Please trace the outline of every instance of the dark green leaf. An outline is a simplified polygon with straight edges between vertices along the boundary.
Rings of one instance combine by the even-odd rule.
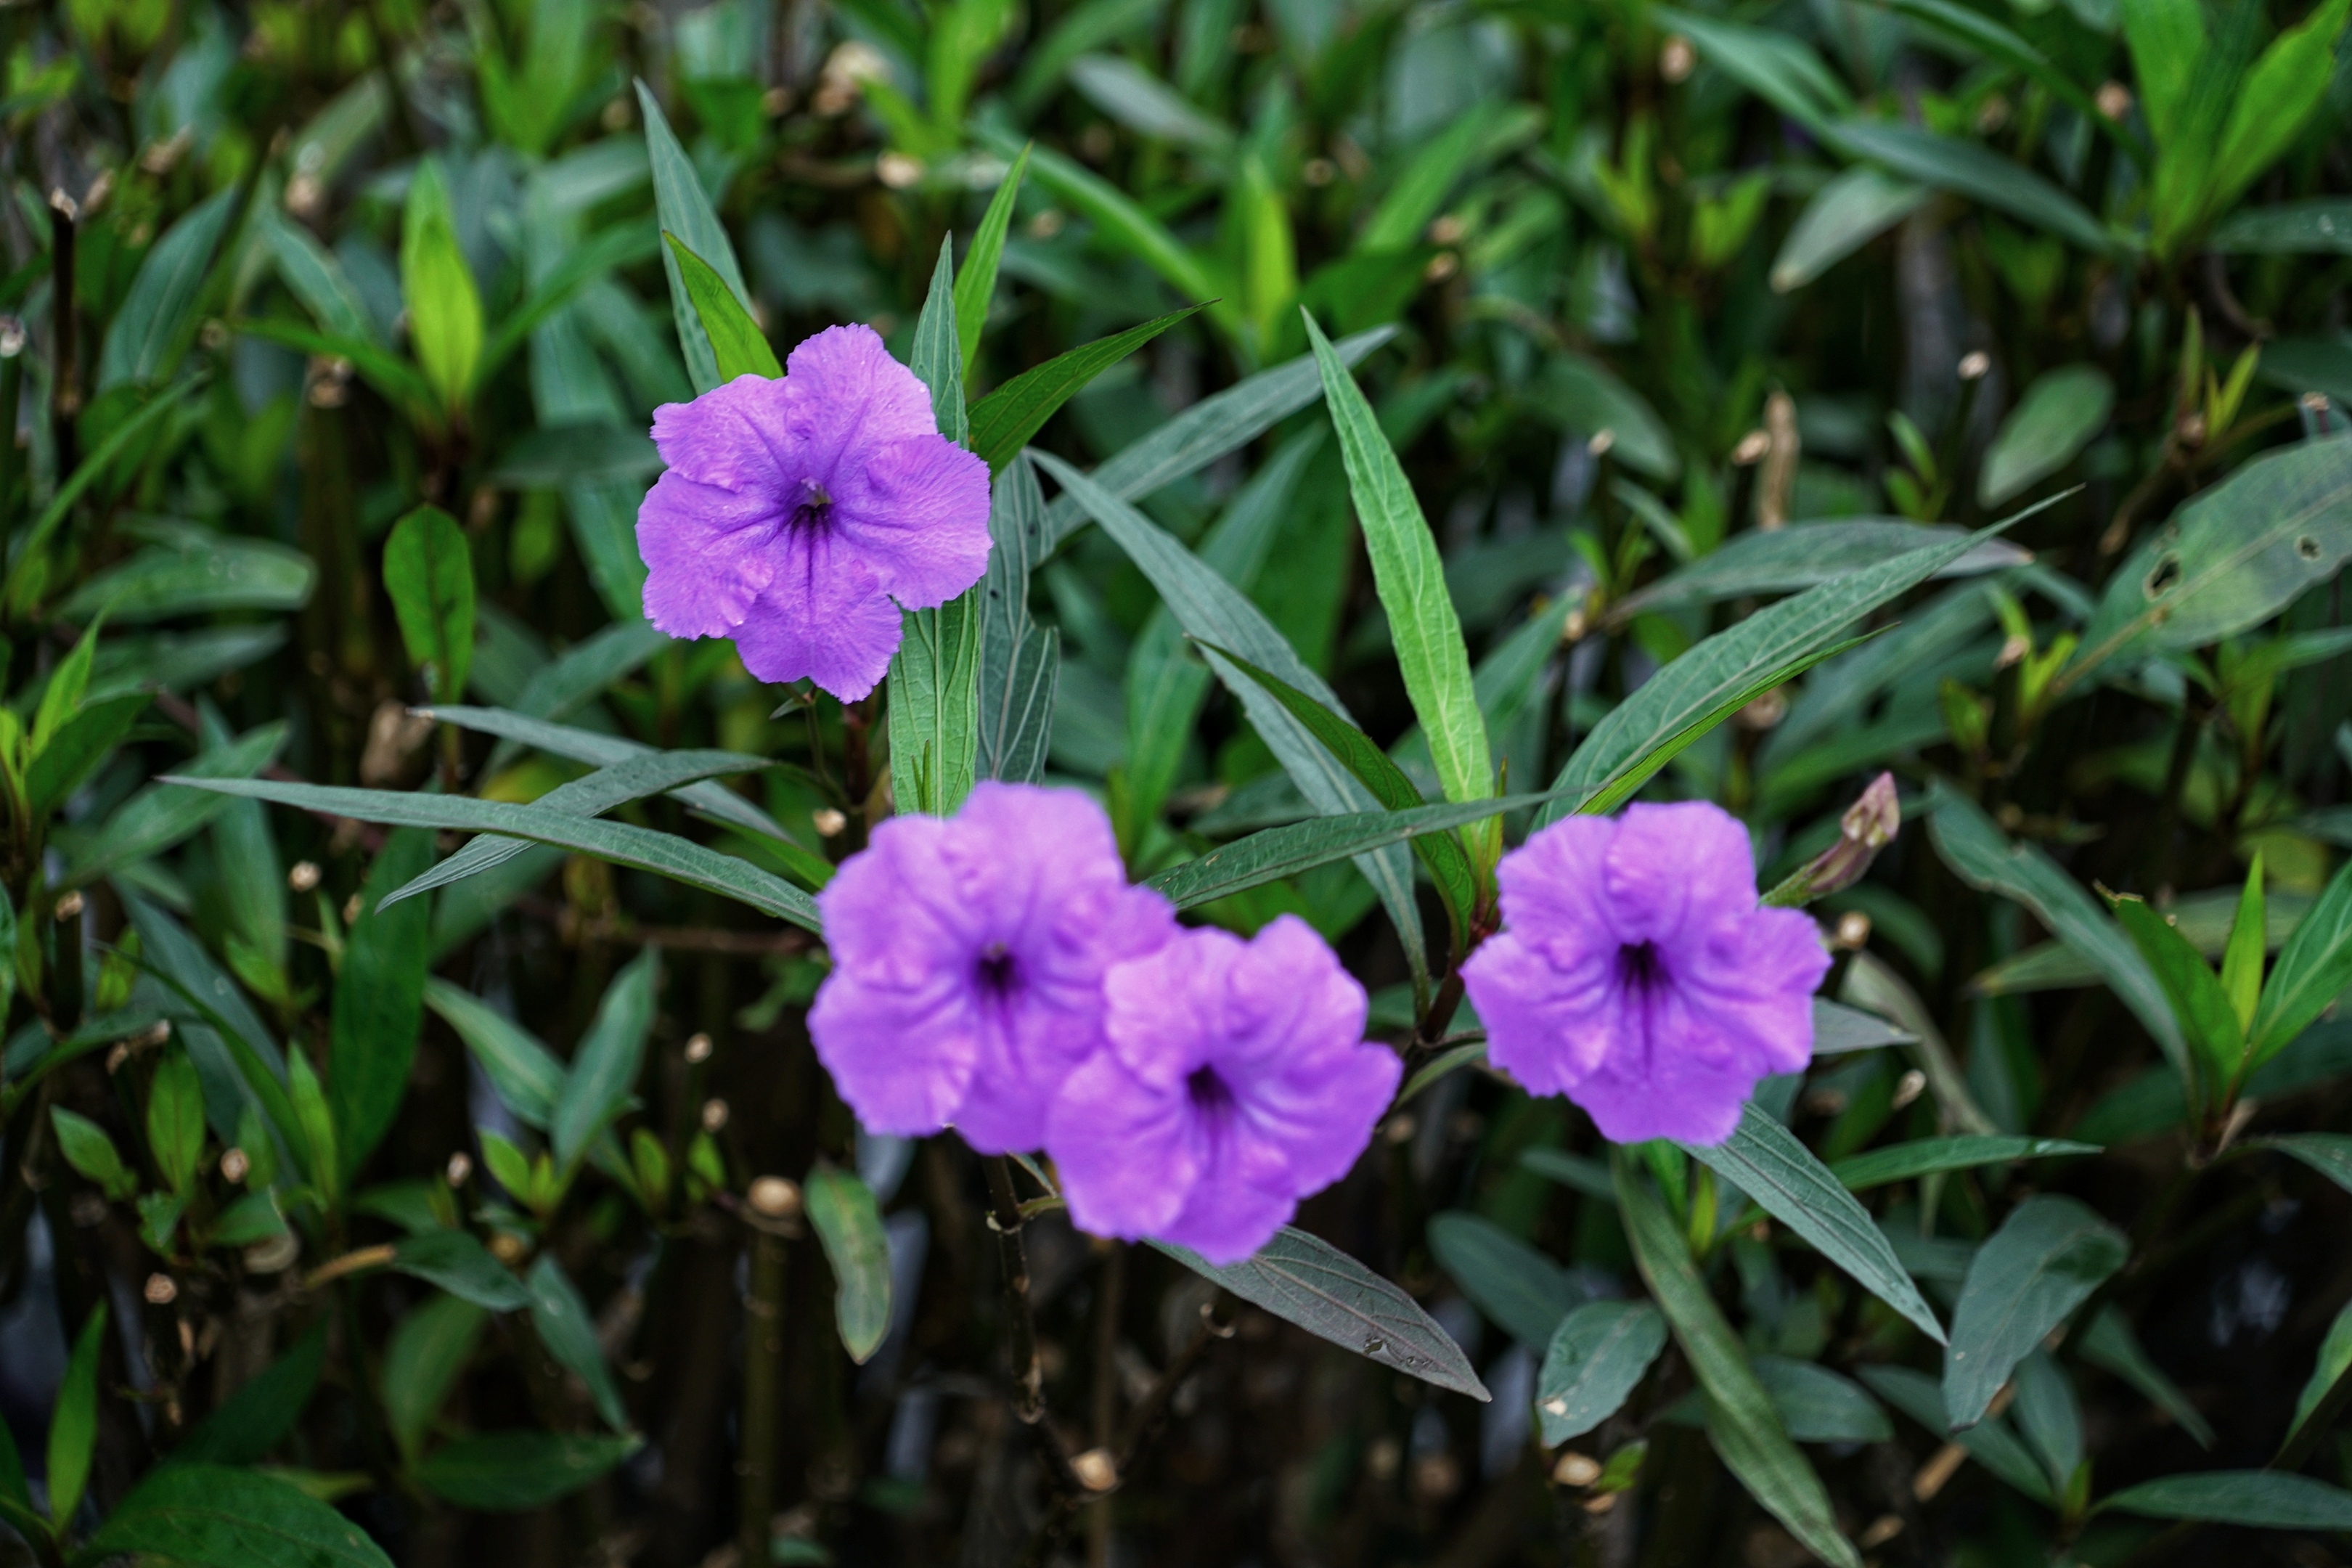
[[[1619,1210],[1638,1267],[1707,1398],[1707,1426],[1718,1455],[1750,1494],[1816,1556],[1838,1568],[1862,1568],[1860,1556],[1837,1529],[1834,1512],[1818,1475],[1790,1437],[1769,1395],[1751,1367],[1746,1350],[1711,1296],[1674,1220],[1622,1150],[1614,1160]]]
[[[390,834],[370,868],[360,914],[346,934],[344,956],[331,997],[330,1094],[345,1179],[357,1173],[392,1126],[400,1110],[414,1061],[422,1015],[422,993],[429,961],[429,910],[423,902],[384,910],[368,895],[405,883],[431,863],[434,836],[418,827]]]
[[[2225,254],[2352,255],[2352,203],[2338,196],[2242,209],[2223,220],[2204,241],[2207,249]]]
[[[2347,1191],[2352,1193],[2352,1135],[2331,1133],[2305,1133],[2278,1136],[2251,1141],[2251,1146],[2273,1149],[2289,1155]]]
[[[458,1298],[495,1310],[510,1311],[530,1307],[533,1294],[469,1232],[444,1228],[412,1236],[395,1243],[393,1268],[435,1285]]]
[[[1667,1334],[1665,1321],[1649,1302],[1594,1301],[1577,1308],[1560,1321],[1550,1340],[1538,1374],[1536,1400],[1543,1443],[1552,1447],[1589,1432],[1622,1407],[1664,1345]]]
[[[125,1202],[137,1191],[137,1177],[123,1164],[118,1150],[106,1131],[96,1122],[61,1105],[51,1105],[48,1110],[61,1155],[73,1169],[98,1185],[110,1200]]]
[[[584,1155],[590,1144],[624,1111],[641,1068],[658,993],[658,951],[649,945],[612,980],[576,1052],[551,1118],[552,1150],[559,1169],[569,1170]]]
[[[158,1063],[149,1091],[146,1121],[149,1152],[167,1187],[175,1194],[186,1191],[201,1155],[205,1129],[205,1108],[196,1069],[184,1048],[168,1049]]]
[[[665,466],[657,449],[642,428],[617,426],[576,424],[530,430],[514,442],[491,477],[499,484],[520,489],[557,489],[577,480],[593,479],[639,479],[657,472]]]
[[[86,885],[173,847],[205,826],[222,809],[219,795],[163,782],[160,778],[139,790],[115,810],[97,833],[73,842],[66,879],[70,884]],[[183,764],[182,778],[189,780],[242,780],[272,765],[287,742],[289,725],[281,721],[260,726],[226,745],[211,747]]]
[[[993,488],[990,521],[992,547],[982,587],[977,773],[984,778],[1033,784],[1042,777],[1048,748],[1060,663],[1060,630],[1037,625],[1029,612],[1029,573],[1050,547],[1042,497],[1032,465],[1016,459],[999,475]]]
[[[432,688],[439,700],[451,701],[462,695],[473,657],[476,627],[476,592],[470,548],[465,534],[454,519],[436,507],[424,506],[409,512],[395,524],[385,544],[383,564],[383,583],[394,605],[412,664],[430,669]]]
[[[2014,1136],[1963,1135],[1906,1142],[1841,1160],[1827,1168],[1850,1191],[1858,1192],[1926,1175],[2033,1158],[2098,1153],[2098,1145],[2067,1141]]]
[[[303,1337],[205,1418],[172,1450],[171,1462],[247,1466],[262,1462],[293,1429],[316,1386],[326,1352],[327,1319],[321,1318]]]
[[[2115,400],[2114,384],[2103,370],[2087,363],[2055,369],[2035,379],[2004,419],[1983,459],[1979,477],[1979,503],[1990,508],[2003,504],[2068,465],[2105,426]]]
[[[1196,304],[1067,351],[1007,382],[971,407],[970,415],[970,446],[999,473],[1062,405],[1104,371],[1204,307]]]
[[[1155,1242],[1150,1245],[1244,1300],[1335,1344],[1433,1384],[1486,1401],[1492,1399],[1455,1342],[1403,1291],[1329,1244],[1295,1227],[1286,1226],[1256,1254],[1244,1263],[1218,1268],[1182,1247]]]
[[[50,1415],[47,1455],[47,1479],[50,1521],[60,1532],[71,1528],[91,1471],[98,1435],[100,1361],[109,1313],[102,1301],[93,1309],[76,1336]]]
[[[804,1190],[807,1215],[835,1276],[836,1320],[841,1341],[854,1362],[863,1364],[879,1348],[890,1327],[892,1283],[888,1246],[875,1195],[855,1173],[823,1163],[810,1173]]]
[[[1486,1317],[1528,1347],[1549,1343],[1563,1317],[1586,1302],[1589,1293],[1577,1286],[1565,1269],[1540,1252],[1486,1218],[1461,1210],[1433,1215],[1427,1227],[1430,1248],[1440,1264]]]
[[[238,201],[239,187],[232,183],[186,212],[166,230],[147,253],[108,327],[98,366],[98,388],[101,393],[124,383],[152,384],[173,372],[193,336],[204,283]]]
[[[813,931],[822,928],[814,900],[797,888],[749,863],[677,837],[530,805],[439,795],[246,780],[199,781],[184,775],[169,775],[167,781],[366,820],[409,826],[504,834],[565,847],[710,889]]]
[[[1893,1426],[1883,1409],[1858,1385],[1843,1375],[1811,1363],[1760,1353],[1752,1359],[1752,1367],[1792,1438],[1801,1442],[1855,1444],[1892,1440]]]
[[[352,1521],[289,1482],[262,1471],[210,1464],[167,1464],[151,1472],[121,1503],[74,1561],[77,1568],[132,1553],[206,1568],[392,1568],[391,1559]]]
[[[1740,1121],[1727,1141],[1714,1146],[1682,1145],[1687,1153],[1727,1179],[1864,1287],[1939,1343],[1946,1333],[1867,1211],[1793,1133],[1751,1102],[1742,1107]]]
[[[502,1104],[523,1124],[544,1131],[549,1125],[566,1078],[563,1064],[534,1036],[452,983],[434,976],[426,981],[424,1002],[455,1029],[488,1078]]]
[[[2239,1470],[2174,1476],[2128,1488],[2100,1501],[2098,1509],[2156,1518],[2192,1520],[2270,1529],[2335,1531],[2352,1530],[2352,1493],[2304,1476],[2266,1470]]]
[[[2334,876],[2321,897],[2286,941],[2262,991],[2248,1040],[2246,1065],[2250,1070],[2273,1058],[2352,984],[2352,861]]]
[[[1151,878],[1149,882],[1183,910],[1387,845],[1445,831],[1486,817],[1543,804],[1549,795],[1532,795],[1325,817],[1268,829],[1208,851]]]
[[[2210,1449],[2216,1440],[2213,1429],[2193,1403],[2147,1356],[2124,1315],[2110,1305],[2096,1312],[2074,1342],[2083,1360],[2116,1374],[2157,1405],[2202,1446]]]
[[[995,285],[1003,251],[1014,212],[1015,202],[1031,153],[1026,145],[1006,172],[973,235],[954,293],[962,375],[968,381],[972,374]]]
[[[1642,613],[1811,587],[1895,559],[1914,550],[1962,537],[1962,530],[1890,519],[1857,519],[1799,523],[1775,531],[1752,530],[1612,605],[1606,618],[1620,626]],[[1933,574],[1940,578],[1976,574],[2031,562],[2031,553],[2001,539],[1979,542]]]
[[[583,1381],[599,1413],[614,1430],[626,1431],[627,1417],[597,1338],[594,1321],[568,1277],[551,1256],[541,1253],[527,1277],[532,1324],[545,1348],[557,1362]]]
[[[109,471],[122,454],[147,441],[152,429],[205,382],[203,374],[194,374],[154,395],[142,408],[117,426],[58,488],[21,537],[21,542],[12,542],[12,558],[0,595],[14,602],[34,561],[39,560],[50,535],[62,524],[83,492]]]
[[[1812,1004],[1813,1055],[1819,1057],[1918,1043],[1917,1037],[1889,1024],[1876,1016],[1816,996]]]
[[[403,1457],[413,1462],[444,1401],[472,1356],[489,1313],[482,1305],[454,1295],[437,1294],[409,1310],[394,1326],[383,1353],[382,1383],[385,1418]]]
[[[462,1508],[492,1511],[525,1511],[543,1507],[596,1480],[629,1456],[641,1443],[634,1436],[510,1431],[464,1437],[441,1447],[412,1470],[415,1479],[431,1492]]]
[[[1943,1384],[1944,1405],[1958,1427],[1976,1426],[2019,1362],[2124,1263],[2129,1248],[2124,1235],[2070,1196],[2042,1194],[2029,1197],[2013,1211],[1971,1260],[1957,1305]]]
[[[1911,125],[1846,120],[1827,130],[1825,140],[1849,156],[1868,159],[1901,176],[1971,199],[2048,231],[2096,256],[2116,249],[2116,237],[2074,197],[2027,167],[1979,144]]]
[[[308,603],[316,581],[316,568],[302,552],[273,542],[227,535],[213,529],[160,520],[145,520],[123,529],[123,532],[150,542],[149,546],[121,563],[89,577],[57,607],[58,616],[74,621],[103,614],[110,624],[132,625],[225,609],[295,610]]]
[[[952,236],[942,237],[942,240],[922,309],[919,315],[910,353],[909,368],[929,391],[939,434],[960,445],[969,445],[971,425],[967,415],[953,280]]]
[[[2047,1503],[2053,1500],[2046,1472],[2030,1451],[2001,1417],[1987,1417],[1969,1428],[1953,1429],[1948,1417],[1942,1394],[1935,1379],[1911,1368],[1888,1365],[1864,1365],[1858,1370],[1863,1380],[1874,1392],[1939,1437],[1948,1437],[2003,1481],[2036,1500]]]
[[[2209,1101],[2219,1103],[2229,1086],[2234,1082],[2246,1054],[2240,1019],[2212,970],[2194,946],[2144,900],[2134,896],[2110,899],[2112,912],[2163,989],[2180,1030],[2189,1044]]]
[[[32,816],[42,820],[73,795],[123,740],[152,700],[148,692],[135,692],[93,702],[65,721],[26,769],[26,790]]]
[[[1926,185],[1896,178],[1864,163],[1843,171],[1813,193],[1791,226],[1772,265],[1771,287],[1783,293],[1804,286],[1927,204],[1934,193]]]

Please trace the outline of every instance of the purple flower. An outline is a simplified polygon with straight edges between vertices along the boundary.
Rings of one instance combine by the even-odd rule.
[[[1590,1112],[1604,1136],[1622,1143],[1664,1137],[1709,1145],[1728,1138],[1758,1079],[1806,1067],[1812,1043],[1811,996],[1831,963],[1810,917],[1792,910],[1759,908],[1748,836],[1738,821],[1711,804],[1633,805],[1619,820],[1572,816],[1535,835],[1498,867],[1505,928],[1464,965],[1467,993],[1488,1030],[1489,1059],[1534,1093],[1564,1093]]]
[[[647,619],[673,637],[732,637],[748,670],[765,682],[807,679],[845,701],[864,697],[883,675],[902,635],[899,609],[934,607],[963,593],[982,576],[989,543],[990,477],[984,461],[939,435],[928,390],[890,355],[870,327],[828,328],[793,349],[782,379],[743,375],[687,404],[656,408],[652,435],[668,468],[644,499],[636,525],[640,552],[649,570],[643,598]]]
[[[982,782],[953,819],[898,816],[877,826],[868,849],[845,862],[818,898],[835,964],[808,1017],[817,1053],[864,1125],[877,1132],[920,1135],[953,1123],[974,1148],[987,1154],[1031,1150],[1045,1143],[1047,1110],[1069,1072],[1101,1045],[1106,970],[1165,944],[1177,931],[1172,907],[1155,891],[1128,884],[1110,826],[1098,805],[1079,791]]]
[[[1047,1141],[1076,1226],[1097,1235],[1161,1239],[1193,1248],[1215,1264],[1236,1262],[1254,1253],[1294,1214],[1298,1199],[1335,1182],[1352,1166],[1395,1089],[1402,1064],[1388,1048],[1362,1043],[1367,995],[1304,921],[1284,915],[1246,942],[1220,930],[1192,930],[1150,955],[1113,968],[1106,984],[1108,1047],[1071,1075],[1052,1111]]]

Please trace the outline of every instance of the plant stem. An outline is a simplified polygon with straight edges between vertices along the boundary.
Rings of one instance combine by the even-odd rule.
[[[989,1223],[997,1235],[1012,1358],[1011,1368],[1014,1387],[1013,1412],[1024,1424],[1034,1425],[1043,1417],[1042,1371],[1037,1353],[1034,1321],[1029,1297],[1029,1279],[1022,1232],[1024,1221],[1013,1182],[1009,1157],[998,1156],[985,1162],[992,1207]]]
[[[746,1302],[744,1373],[741,1415],[742,1454],[738,1530],[739,1560],[748,1566],[766,1562],[781,1423],[781,1376],[787,1264],[784,1235],[746,1214],[752,1224],[749,1296]]]

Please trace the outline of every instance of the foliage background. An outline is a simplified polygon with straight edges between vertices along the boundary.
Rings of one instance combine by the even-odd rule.
[[[960,1143],[863,1138],[814,1063],[801,1018],[824,968],[814,939],[712,892],[541,844],[427,899],[375,903],[435,859],[435,834],[155,783],[167,773],[531,800],[620,756],[595,737],[783,761],[694,801],[638,788],[615,819],[692,837],[807,886],[890,808],[885,713],[759,687],[720,641],[676,646],[642,626],[633,531],[653,405],[694,393],[662,226],[721,268],[774,347],[860,319],[908,357],[943,239],[967,272],[989,198],[1030,151],[992,287],[959,300],[974,396],[1075,345],[1207,302],[1087,384],[1034,439],[1084,468],[1307,346],[1300,306],[1338,334],[1395,327],[1358,370],[1440,547],[1505,790],[1538,790],[1628,693],[1762,603],[2049,500],[1903,606],[1895,630],[1756,698],[1672,758],[1653,796],[1714,798],[1751,823],[1767,886],[1824,847],[1863,783],[1892,768],[1915,819],[1864,880],[1818,904],[1845,956],[1829,988],[1917,1037],[1832,1058],[1767,1095],[1823,1161],[1950,1132],[2064,1138],[2105,1150],[1909,1176],[1864,1196],[1948,1323],[1977,1245],[2035,1194],[2067,1194],[2117,1226],[2109,1258],[1965,1449],[1875,1368],[1937,1372],[1937,1347],[1787,1232],[1655,1164],[1713,1290],[1826,1485],[1838,1526],[1879,1563],[2338,1561],[2350,1500],[2269,1484],[2348,1477],[2332,1426],[2351,1348],[2344,1144],[2250,1142],[2343,1127],[2352,1034],[2330,1013],[2254,1072],[2204,1077],[2196,988],[2089,890],[2145,894],[2215,957],[2256,858],[2275,952],[2344,858],[2352,661],[2336,570],[2352,549],[2347,416],[2345,0],[2298,8],[2178,0],[1793,0],[1721,10],[1592,2],[1108,0],[659,4],[72,0],[0,9],[0,387],[10,971],[0,1233],[0,1406],[23,1464],[0,1463],[0,1552],[374,1563],[324,1503],[401,1563],[950,1562],[1780,1564],[1806,1553],[1715,1458],[1685,1348],[1668,1350],[1622,1411],[1563,1448],[1529,1427],[1547,1341],[1570,1306],[1643,1292],[1606,1156],[1581,1114],[1457,1064],[1393,1113],[1356,1173],[1300,1220],[1414,1296],[1475,1362],[1494,1402],[1439,1392],[1223,1297],[1231,1339],[1196,1338],[1214,1289],[1157,1252],[1090,1244],[1049,1212],[1025,1227],[1050,1426],[1015,1419],[984,1173]],[[1060,639],[1048,773],[1100,793],[1139,877],[1308,810],[1125,550],[1065,500],[1066,542],[1032,574],[1030,608]],[[1137,501],[1234,583],[1420,786],[1436,784],[1327,419],[1307,384],[1286,415]],[[1207,905],[1236,930],[1297,910],[1341,948],[1414,1068],[1436,1059],[1404,945],[1361,874],[1341,860]],[[570,728],[546,746],[409,715],[458,699]],[[1149,1427],[1114,1495],[1079,1507],[1061,1452],[1111,1448]],[[2222,1499],[2091,1510],[2135,1484],[2219,1468]],[[816,1228],[758,1224],[756,1177],[803,1181]],[[2342,932],[2278,960],[2330,996],[2345,984]],[[281,1535],[192,1534],[172,1485]],[[309,1148],[294,1167],[250,1101],[260,1074]],[[718,222],[688,232],[653,112]]]

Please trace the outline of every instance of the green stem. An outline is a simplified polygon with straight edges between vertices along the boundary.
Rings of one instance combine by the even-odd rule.
[[[767,1562],[781,1426],[781,1384],[787,1260],[783,1235],[755,1224],[752,1234],[745,1339],[742,1408],[742,1473],[738,1527],[739,1561],[751,1565]]]

